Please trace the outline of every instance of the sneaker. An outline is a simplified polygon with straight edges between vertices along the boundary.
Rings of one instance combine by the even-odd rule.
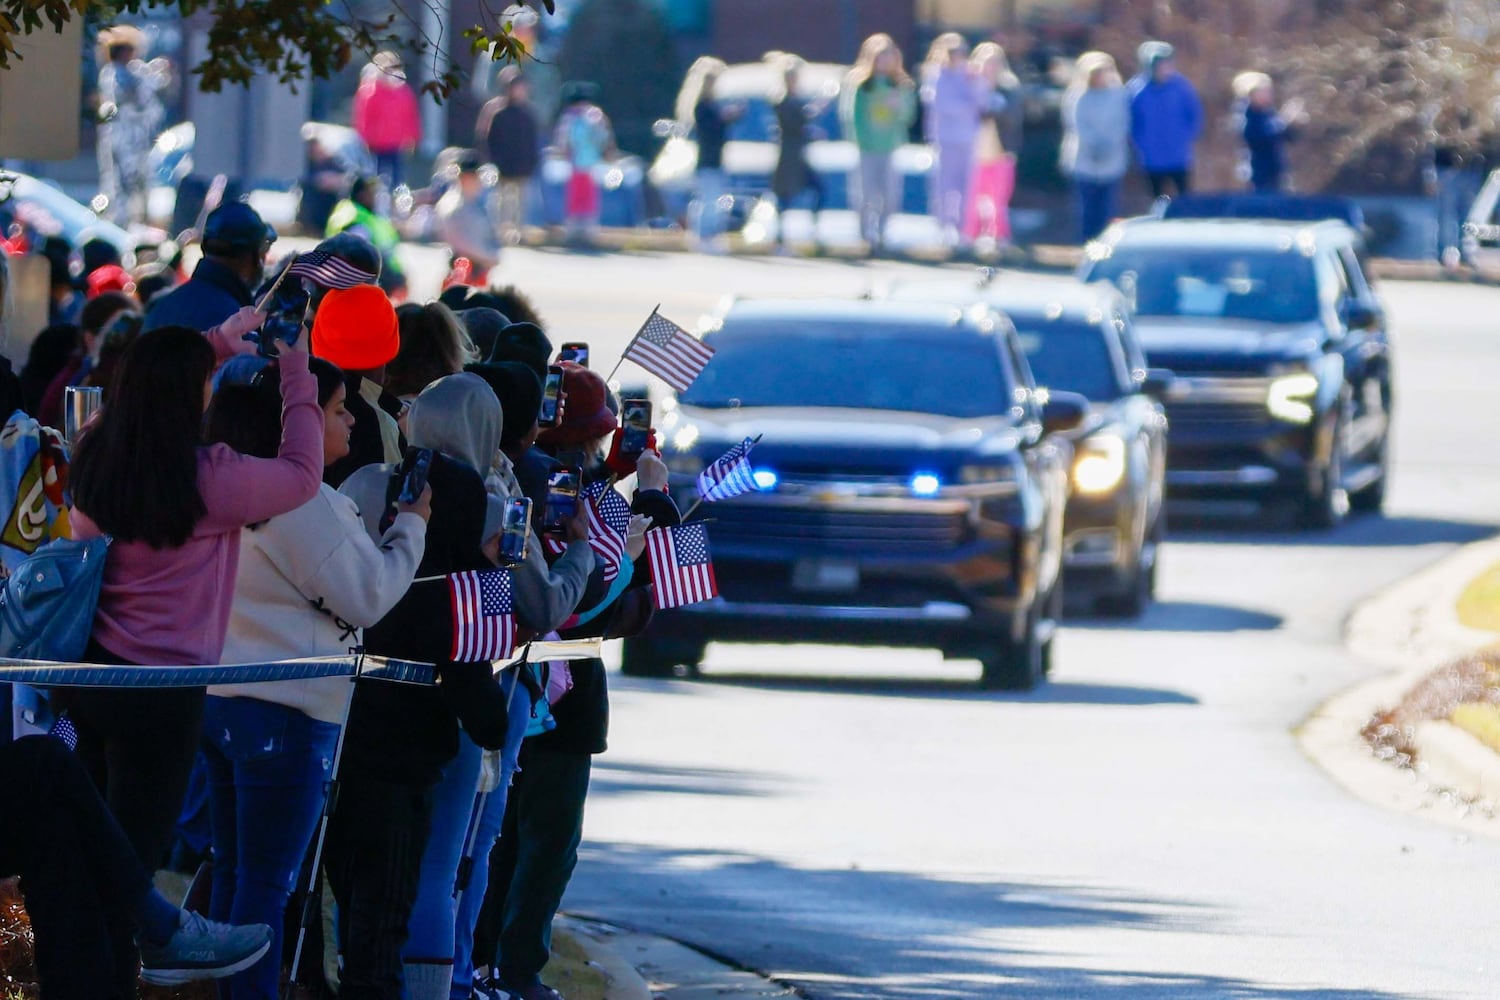
[[[476,980],[471,988],[471,1000],[517,1000],[511,992],[504,988],[498,979],[491,977],[481,980]]]
[[[194,912],[184,911],[180,928],[165,945],[140,944],[142,966],[141,981],[154,985],[176,985],[198,980],[223,978],[244,970],[255,964],[269,949],[272,937],[271,927],[263,924],[238,926],[212,922]]]

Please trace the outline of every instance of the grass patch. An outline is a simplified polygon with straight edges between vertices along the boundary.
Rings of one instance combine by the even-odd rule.
[[[584,948],[571,934],[559,931],[554,938],[552,954],[541,975],[545,983],[573,1000],[597,1000],[607,994],[608,978],[602,969],[589,963]]]
[[[1500,564],[1497,564],[1470,582],[1459,597],[1457,604],[1457,614],[1461,623],[1470,628],[1500,633]]]

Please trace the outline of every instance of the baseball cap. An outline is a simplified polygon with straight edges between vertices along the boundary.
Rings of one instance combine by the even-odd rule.
[[[205,252],[216,253],[256,250],[266,244],[275,242],[277,235],[274,229],[265,222],[254,209],[244,202],[230,202],[222,205],[209,214],[205,222],[202,237],[202,244]]]

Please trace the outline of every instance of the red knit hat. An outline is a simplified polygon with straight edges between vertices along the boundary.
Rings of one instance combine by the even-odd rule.
[[[106,292],[124,292],[133,294],[137,286],[127,270],[116,264],[108,264],[98,268],[89,274],[87,280],[87,298],[92,299]]]
[[[614,431],[619,423],[616,416],[609,406],[609,391],[604,381],[596,372],[570,361],[563,361],[564,378],[562,388],[566,395],[561,422],[558,426],[543,428],[538,439],[543,444],[558,447],[575,446],[595,441]]]
[[[384,292],[375,285],[359,285],[345,289],[335,289],[328,292],[319,304],[312,330],[312,352],[347,371],[365,371],[379,368],[392,360],[399,350],[399,326],[394,308]]]

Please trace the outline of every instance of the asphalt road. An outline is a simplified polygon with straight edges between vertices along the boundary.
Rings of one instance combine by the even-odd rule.
[[[1305,536],[1262,525],[1255,516],[1205,519],[1175,531],[1163,554],[1160,603],[1132,626],[1076,619],[1061,632],[1052,683],[1023,697],[971,691],[977,664],[910,652],[807,647],[712,646],[702,680],[642,683],[613,676],[611,752],[597,760],[582,859],[566,907],[682,939],[788,981],[812,998],[1149,997],[1491,997],[1500,995],[1493,941],[1500,905],[1490,879],[1500,865],[1500,842],[1469,839],[1423,817],[1391,813],[1354,799],[1299,753],[1291,731],[1325,698],[1374,672],[1342,649],[1340,625],[1359,599],[1495,529],[1500,502],[1493,381],[1500,368],[1500,292],[1462,285],[1386,285],[1398,342],[1396,470],[1387,517],[1355,520],[1335,534]],[[556,340],[591,340],[600,368],[656,303],[685,326],[726,294],[859,294],[870,282],[928,268],[819,262],[513,252],[497,274],[533,294]]]

